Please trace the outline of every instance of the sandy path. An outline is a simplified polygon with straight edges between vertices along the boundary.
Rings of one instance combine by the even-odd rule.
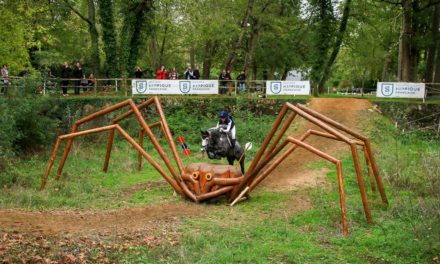
[[[324,169],[315,170],[308,168],[306,165],[323,159],[302,149],[297,149],[282,163],[275,169],[273,173],[264,180],[261,184],[263,188],[277,190],[293,189],[302,188],[309,186],[315,186],[323,184],[328,170]],[[313,98],[307,106],[353,129],[358,130],[358,126],[362,113],[372,107],[371,103],[367,100],[349,98],[345,99],[327,98]],[[350,152],[349,147],[344,143],[339,142],[320,137],[312,136],[305,141],[309,144],[337,158],[342,156]],[[291,129],[287,132],[295,137],[297,137],[309,129],[322,130],[311,123],[297,117],[293,122],[300,122],[299,129]]]

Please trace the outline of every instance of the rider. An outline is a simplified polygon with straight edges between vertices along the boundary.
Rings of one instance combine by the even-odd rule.
[[[229,139],[232,147],[235,147],[236,137],[235,138],[236,132],[235,124],[232,118],[228,113],[227,111],[221,111],[219,114],[219,120],[216,128],[219,129],[220,132],[227,133]]]

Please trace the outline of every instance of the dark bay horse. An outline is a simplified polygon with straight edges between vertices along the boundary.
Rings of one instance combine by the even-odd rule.
[[[237,140],[234,147],[232,147],[229,139],[226,133],[219,132],[219,129],[211,128],[206,131],[201,131],[202,137],[202,150],[207,152],[209,159],[221,159],[222,157],[226,157],[228,161],[229,165],[233,165],[235,160],[240,160],[240,166],[243,175],[245,173],[244,166],[245,155],[243,154],[244,150]]]

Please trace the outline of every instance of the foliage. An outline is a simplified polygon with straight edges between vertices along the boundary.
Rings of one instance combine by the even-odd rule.
[[[2,114],[0,118],[0,168],[6,172],[9,169],[13,169],[13,159],[17,154],[21,154],[39,150],[46,144],[50,143],[54,137],[58,123],[55,113],[56,109],[52,108],[53,106],[49,100],[38,98],[30,98],[32,99],[8,100],[0,100],[0,108]],[[0,177],[0,187],[4,184],[16,181],[15,175],[9,178]]]

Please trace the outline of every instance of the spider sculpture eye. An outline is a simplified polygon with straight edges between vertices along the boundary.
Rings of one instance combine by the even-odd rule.
[[[211,181],[213,178],[212,174],[209,173],[205,175],[205,177],[207,181]]]

